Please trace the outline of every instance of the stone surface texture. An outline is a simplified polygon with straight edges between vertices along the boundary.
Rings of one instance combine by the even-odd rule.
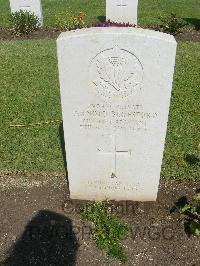
[[[137,25],[137,18],[138,4],[138,0],[106,0],[106,20],[110,20],[115,22],[124,23],[129,23],[135,25]]]
[[[176,42],[173,36],[155,31],[133,28],[122,28],[113,27],[109,28],[96,28],[84,29],[63,33],[59,37],[57,41],[58,60],[62,108],[70,193],[72,199],[103,200],[119,200],[152,201],[156,200],[160,176],[167,125],[176,53]]]

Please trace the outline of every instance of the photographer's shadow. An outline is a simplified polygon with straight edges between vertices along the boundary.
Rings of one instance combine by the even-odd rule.
[[[59,265],[74,266],[76,261],[76,254],[78,247],[77,240],[73,232],[72,224],[71,220],[64,216],[50,211],[43,210],[38,213],[27,225],[22,235],[8,252],[8,258],[4,261],[4,265],[15,266],[21,265],[25,266],[36,265]]]

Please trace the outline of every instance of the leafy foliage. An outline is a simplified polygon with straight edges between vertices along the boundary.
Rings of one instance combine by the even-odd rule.
[[[159,17],[161,24],[159,26],[160,29],[165,32],[168,33],[175,35],[180,32],[180,30],[187,24],[183,22],[182,19],[178,18],[176,14],[175,13],[171,13],[170,16],[162,17],[164,16]]]
[[[81,11],[81,12],[77,13],[79,14],[73,12],[72,10],[67,10],[69,11],[59,13],[55,18],[55,24],[56,28],[60,29],[61,30],[71,30],[84,27],[85,22],[85,17],[86,17],[85,13]]]
[[[11,14],[10,23],[11,29],[15,35],[27,35],[29,34],[38,28],[40,24],[39,19],[35,14],[27,11],[23,11],[21,10],[17,12]]]
[[[136,25],[133,25],[129,23],[125,23],[113,22],[109,20],[107,21],[102,21],[104,22],[97,21],[97,22],[92,24],[90,27],[136,27]]]
[[[184,201],[180,201],[176,203],[175,207],[180,213],[184,215],[184,217],[187,227],[189,230],[190,234],[194,235],[195,236],[200,237],[200,193],[197,193],[192,197],[190,202],[188,202],[187,198],[184,198]]]
[[[127,262],[127,257],[124,253],[119,241],[121,239],[128,234],[128,227],[120,223],[115,213],[111,212],[111,208],[106,207],[105,203],[97,202],[93,204],[89,204],[85,205],[82,209],[82,217],[83,221],[91,222],[95,226],[92,230],[92,235],[96,242],[98,247],[102,250],[104,249],[108,250],[109,255],[113,256],[123,262]]]

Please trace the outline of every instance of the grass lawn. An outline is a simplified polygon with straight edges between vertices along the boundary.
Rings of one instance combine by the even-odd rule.
[[[0,171],[27,171],[31,173],[46,172],[63,172],[64,166],[60,138],[60,125],[58,122],[53,124],[24,128],[10,128],[9,124],[23,124],[35,122],[55,120],[61,119],[61,112],[59,90],[57,65],[56,56],[56,45],[54,40],[43,40],[41,41],[6,41],[0,42],[0,61],[4,63],[0,65],[0,97],[1,101],[0,110]],[[200,130],[198,117],[199,107],[200,77],[199,79],[200,67],[200,43],[191,43],[179,43],[178,48],[173,94],[169,122],[167,140],[164,157],[163,169],[162,173],[165,178],[171,177],[190,178],[199,177],[200,169],[200,165],[197,161],[197,147],[200,141],[199,134]]]
[[[198,159],[198,154],[200,157],[200,151],[198,151],[198,146],[200,143],[200,125],[199,121],[200,115],[200,103],[199,99],[200,91],[200,75],[199,77],[200,69],[200,43],[185,42],[187,43],[179,43],[176,60],[176,68],[175,72],[171,105],[169,119],[167,139],[164,156],[163,171],[163,175],[166,177],[186,177],[184,178],[200,177],[200,163]]]
[[[138,16],[139,20],[139,24],[144,26],[149,25],[157,25],[159,22],[158,17],[161,15],[167,15],[174,11],[177,15],[184,19],[188,19],[192,23],[199,23],[198,21],[200,14],[200,0],[139,0],[139,11]],[[44,18],[44,22],[46,26],[53,26],[55,22],[55,15],[66,10],[70,7],[76,12],[85,11],[87,15],[87,23],[91,23],[96,21],[100,17],[105,16],[105,6],[106,0],[48,0],[42,0],[43,12]],[[9,11],[9,0],[0,0],[0,27],[4,26],[8,26]]]

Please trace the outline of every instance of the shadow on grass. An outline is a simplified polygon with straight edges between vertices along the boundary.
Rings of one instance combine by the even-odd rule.
[[[19,265],[27,266],[30,265],[59,265],[74,266],[76,261],[76,254],[78,247],[77,240],[73,231],[72,224],[71,220],[64,216],[53,212],[42,210],[28,223],[22,235],[8,252],[8,257],[3,263],[10,266]]]
[[[186,154],[185,157],[185,161],[190,165],[196,165],[196,164],[200,163],[200,161],[198,157],[194,154]]]
[[[195,30],[200,30],[200,19],[194,18],[183,18],[183,20],[187,22],[189,24],[190,24],[194,26]]]
[[[98,16],[97,19],[101,22],[106,22],[106,16]]]
[[[60,123],[59,130],[60,141],[62,152],[63,159],[65,171],[66,173],[66,178],[68,178],[67,162],[66,158],[65,143],[64,136],[63,123]]]

